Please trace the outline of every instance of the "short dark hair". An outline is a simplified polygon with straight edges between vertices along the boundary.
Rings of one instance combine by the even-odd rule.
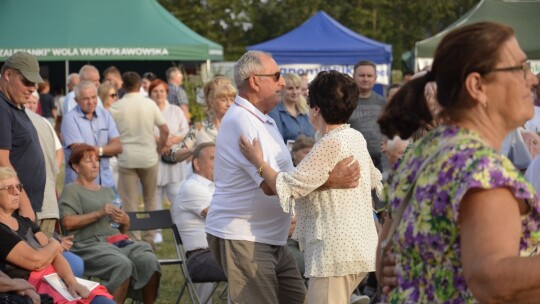
[[[131,71],[127,71],[129,72],[125,72],[122,76],[123,86],[127,93],[128,92],[132,92],[140,89],[141,83],[141,78],[139,74],[135,72]]]
[[[86,144],[74,144],[76,145],[72,145],[72,150],[68,163],[70,167],[74,170],[73,165],[76,164],[80,164],[81,161],[85,156],[93,154],[98,157],[98,155],[94,147]]]
[[[194,161],[195,159],[199,159],[203,150],[208,147],[215,147],[215,143],[213,142],[203,142],[205,143],[198,144],[194,150],[193,152],[192,159],[192,168],[193,172],[195,172]]]
[[[368,60],[362,60],[355,64],[354,69],[353,67],[353,72],[355,72],[358,67],[363,66],[369,66],[373,67],[373,68],[375,72],[377,71],[376,67],[376,63],[372,61]]]
[[[323,118],[328,124],[337,124],[346,123],[356,108],[359,94],[359,89],[351,76],[335,71],[321,71],[309,85],[308,103],[311,108],[318,107]]]

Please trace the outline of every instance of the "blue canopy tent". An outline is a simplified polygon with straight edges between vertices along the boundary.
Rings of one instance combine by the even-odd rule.
[[[352,66],[361,60],[370,60],[378,64],[378,82],[388,84],[392,59],[392,46],[365,37],[352,31],[335,20],[323,11],[319,11],[300,26],[281,36],[271,40],[247,47],[248,50],[259,50],[271,53],[282,70],[284,65],[294,65],[309,64],[328,65],[320,68],[323,70],[336,69],[340,66],[347,65],[340,71],[352,74]]]

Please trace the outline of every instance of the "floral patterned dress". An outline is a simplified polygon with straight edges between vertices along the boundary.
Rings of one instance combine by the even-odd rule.
[[[391,212],[397,210],[424,161],[446,141],[458,137],[456,143],[445,148],[434,157],[419,175],[408,206],[404,211],[393,239],[393,245],[388,249],[396,255],[396,266],[398,285],[383,301],[393,303],[477,303],[466,284],[461,263],[459,216],[460,202],[470,188],[488,189],[502,187],[508,187],[516,198],[524,200],[530,207],[529,212],[522,216],[522,234],[520,242],[521,256],[527,256],[536,253],[540,236],[540,207],[534,189],[508,159],[481,141],[478,133],[453,126],[442,126],[429,133],[415,144],[395,170],[390,175],[385,193],[387,203]],[[479,140],[470,139],[471,135]]]

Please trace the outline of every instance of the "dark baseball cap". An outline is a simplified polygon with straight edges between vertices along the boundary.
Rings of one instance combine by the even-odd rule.
[[[9,68],[11,68],[18,71],[28,80],[35,83],[42,83],[44,82],[42,78],[39,73],[39,64],[36,57],[26,52],[18,52],[7,58],[5,65]]]

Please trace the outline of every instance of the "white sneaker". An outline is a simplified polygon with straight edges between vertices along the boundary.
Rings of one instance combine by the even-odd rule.
[[[369,297],[365,295],[361,295],[353,294],[350,299],[350,304],[369,304],[370,302],[370,297]]]
[[[160,232],[156,232],[154,239],[154,243],[158,244],[163,242],[162,234]]]

